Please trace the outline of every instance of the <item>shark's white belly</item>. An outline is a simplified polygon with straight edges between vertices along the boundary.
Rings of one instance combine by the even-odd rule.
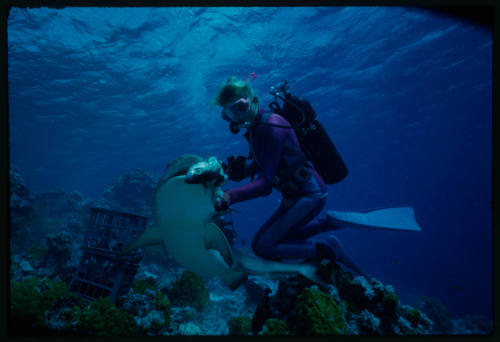
[[[223,273],[228,271],[229,267],[218,253],[212,250],[207,250],[205,243],[205,233],[206,225],[211,221],[211,217],[214,212],[213,205],[213,189],[205,188],[200,184],[186,185],[179,177],[175,177],[166,184],[168,185],[158,190],[157,199],[160,203],[168,203],[168,205],[157,206],[156,219],[163,237],[164,244],[169,253],[180,265],[189,270],[201,274],[213,276],[219,276]]]

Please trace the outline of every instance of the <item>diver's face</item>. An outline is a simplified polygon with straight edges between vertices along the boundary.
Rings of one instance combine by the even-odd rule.
[[[244,121],[249,111],[250,105],[248,98],[241,98],[237,100],[224,107],[221,113],[223,119],[229,122],[235,122],[240,123]]]

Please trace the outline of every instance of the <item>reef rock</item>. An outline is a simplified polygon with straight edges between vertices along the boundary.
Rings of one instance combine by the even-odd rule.
[[[445,307],[439,299],[431,297],[424,297],[426,296],[420,298],[416,306],[419,310],[426,314],[430,320],[434,323],[432,332],[438,334],[447,334],[452,332],[453,326],[448,309]]]
[[[22,217],[26,217],[32,214],[33,208],[34,195],[28,188],[25,183],[24,179],[21,174],[19,170],[16,166],[11,166],[9,170],[10,201],[10,206],[11,214],[15,216]]]
[[[48,191],[36,194],[35,197],[34,205],[38,215],[43,215],[44,217],[61,219],[69,215],[78,215],[78,217],[86,213],[88,214],[89,199],[85,198],[79,191],[75,191],[68,193],[62,189],[57,187],[53,187]]]
[[[125,311],[136,316],[142,317],[154,309],[155,305],[156,292],[148,289],[143,293],[139,293],[132,291],[127,294],[119,299],[119,306]]]
[[[22,260],[19,264],[20,269],[21,269],[24,274],[28,274],[34,271],[34,269],[28,261],[24,260]]]
[[[167,298],[159,291],[155,289],[154,283],[145,286],[139,286],[136,280],[135,287],[128,294],[119,298],[118,305],[121,309],[128,313],[133,315],[138,327],[148,336],[159,335],[165,334],[170,329],[171,315],[172,311],[171,304]],[[140,282],[140,284],[145,285],[145,282]]]
[[[261,333],[266,321],[270,319],[278,319],[286,323],[287,327],[291,334],[305,335],[358,334],[381,335],[408,334],[428,334],[432,327],[433,322],[420,310],[401,305],[397,296],[392,286],[383,284],[374,278],[368,279],[362,276],[353,277],[351,273],[343,270],[339,265],[327,265],[330,273],[329,276],[333,283],[326,286],[319,286],[300,276],[289,276],[279,281],[278,291],[273,295],[269,289],[259,303],[252,318],[252,329],[255,334]]]
[[[267,290],[270,290],[270,287],[263,283],[258,281],[255,276],[249,276],[243,284],[246,291],[247,295],[245,303],[250,304],[258,304],[266,294]]]
[[[53,276],[58,275],[63,278],[67,278],[71,279],[72,274],[76,268],[78,262],[77,258],[72,256],[72,245],[73,247],[72,235],[66,231],[61,231],[54,234],[48,234],[45,241],[48,248],[45,264],[47,268],[47,274]]]
[[[71,235],[66,231],[61,231],[54,234],[48,234],[46,239],[46,243],[48,248],[48,256],[55,260],[62,261],[66,264],[70,258],[71,260],[72,246],[72,239]]]
[[[474,334],[479,335],[492,334],[493,330],[493,324],[492,320],[480,315],[469,315],[464,318],[455,320],[451,320],[454,327],[453,332],[455,334]]]
[[[368,335],[381,334],[380,327],[380,319],[376,317],[373,313],[365,309],[358,315],[353,315],[350,328],[352,332],[356,332],[356,334]]]
[[[201,312],[210,304],[210,297],[209,292],[205,285],[203,278],[197,274],[190,271],[184,271],[179,279],[175,282],[173,284],[171,288],[168,292],[168,297],[175,306],[190,306],[195,308]]]
[[[202,335],[202,332],[200,328],[195,324],[191,322],[187,322],[189,323],[184,323],[180,324],[178,331],[180,335]]]
[[[28,189],[20,172],[15,166],[11,166],[9,170],[10,200],[10,238],[14,245],[21,247],[26,247],[26,237],[29,236],[29,227],[35,214],[34,205],[34,194]]]

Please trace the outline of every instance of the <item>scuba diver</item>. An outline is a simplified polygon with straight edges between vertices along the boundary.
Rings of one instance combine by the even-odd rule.
[[[328,193],[325,184],[333,184],[345,178],[347,174],[347,168],[307,100],[292,95],[286,81],[271,89],[271,94],[275,96],[275,101],[270,106],[271,110],[267,112],[259,106],[259,102],[255,92],[245,80],[241,81],[232,75],[219,89],[214,102],[223,108],[221,114],[223,119],[229,122],[231,132],[237,134],[242,128],[246,129],[244,136],[250,145],[249,157],[231,156],[223,166],[230,180],[240,181],[251,176],[251,181],[247,184],[224,192],[222,197],[215,203],[215,211],[225,211],[233,204],[263,196],[268,196],[274,188],[281,192],[282,198],[279,208],[264,224],[258,231],[252,241],[252,248],[255,254],[261,258],[279,261],[286,259],[304,259],[317,262],[326,259],[339,262],[361,275],[366,275],[346,253],[340,241],[332,235],[320,240],[314,239],[315,235],[341,228],[330,219],[317,217],[325,205]],[[284,101],[283,108],[277,102],[278,98]]]

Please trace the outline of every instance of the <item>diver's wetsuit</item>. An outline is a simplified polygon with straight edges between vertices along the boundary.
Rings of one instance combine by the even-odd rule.
[[[264,258],[277,260],[282,259],[314,258],[316,254],[314,243],[306,239],[323,231],[335,229],[325,220],[315,219],[326,203],[327,193],[325,183],[308,160],[308,166],[312,174],[310,178],[306,181],[293,193],[282,193],[283,197],[279,209],[258,231],[252,242],[252,247],[256,255]],[[259,124],[260,119],[269,123],[290,126],[289,122],[278,114],[271,114],[267,118],[263,117],[263,110],[260,109],[257,119],[250,129],[248,138],[253,159],[257,166],[258,178],[246,185],[229,190],[231,204],[270,194],[273,187],[273,180],[279,172],[278,167],[281,159],[286,158],[296,150],[300,150],[300,146],[295,133],[293,129],[275,127]]]

